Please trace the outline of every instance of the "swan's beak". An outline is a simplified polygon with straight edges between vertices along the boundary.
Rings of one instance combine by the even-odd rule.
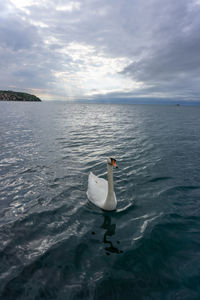
[[[116,161],[116,160],[113,159],[112,161],[112,165],[117,168],[118,168]]]

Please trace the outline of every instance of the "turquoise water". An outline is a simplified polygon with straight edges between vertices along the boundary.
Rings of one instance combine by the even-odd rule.
[[[161,299],[200,299],[200,294],[200,138],[200,107],[133,105],[42,103],[2,103],[0,105],[0,299],[6,299]],[[117,211],[105,213],[88,202],[86,195],[88,175],[91,170],[97,175],[106,178],[106,157],[111,155],[117,158],[119,169],[114,170],[115,191],[118,201]]]

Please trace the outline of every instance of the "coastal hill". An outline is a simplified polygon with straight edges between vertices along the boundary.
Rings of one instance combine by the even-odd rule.
[[[0,101],[19,101],[36,102],[41,102],[41,99],[40,99],[34,95],[33,95],[26,93],[10,91],[4,91],[0,90]]]

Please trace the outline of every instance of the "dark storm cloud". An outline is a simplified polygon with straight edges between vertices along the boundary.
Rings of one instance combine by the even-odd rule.
[[[114,79],[121,75],[127,82],[127,91],[123,88],[115,92],[107,92],[108,97],[180,97],[187,99],[197,99],[200,92],[199,82],[200,76],[200,41],[199,37],[200,27],[200,3],[196,1],[177,1],[167,0],[163,2],[157,0],[107,1],[102,0],[62,1],[57,2],[49,0],[39,1],[27,1],[26,6],[19,5],[21,0],[0,2],[0,76],[1,88],[12,86],[23,89],[40,89],[56,95],[67,96],[70,85],[74,83],[74,88],[80,89],[79,80],[83,96],[87,97],[86,87],[83,78],[88,76],[89,72],[84,71],[95,66],[98,74],[98,64],[101,68],[104,63],[103,58],[118,59],[123,58],[130,62],[119,72],[114,62],[110,59],[110,69],[116,68],[116,73],[109,76]],[[94,57],[91,63],[88,58],[92,55],[87,51],[77,57],[73,57],[73,49],[70,53],[68,48],[70,44],[76,45],[92,46],[96,57],[102,57],[100,62]],[[101,88],[105,96],[104,81],[100,84],[91,86],[91,91],[96,91],[97,96],[101,94]],[[141,84],[134,89],[134,82]],[[104,64],[109,65],[108,59]],[[129,85],[133,79],[133,85]]]

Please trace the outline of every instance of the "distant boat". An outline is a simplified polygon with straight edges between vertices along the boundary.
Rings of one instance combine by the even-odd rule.
[[[180,104],[176,104],[176,106],[180,106]]]

